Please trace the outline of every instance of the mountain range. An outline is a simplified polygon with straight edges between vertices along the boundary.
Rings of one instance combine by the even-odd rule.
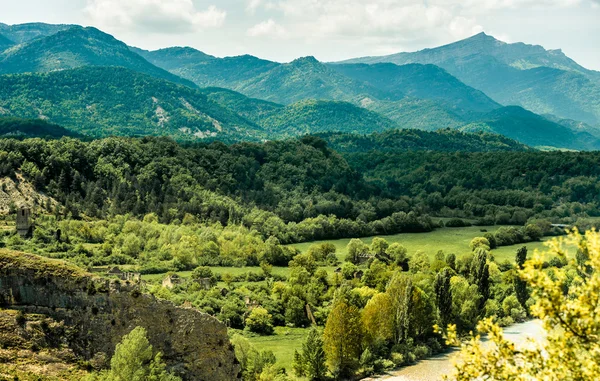
[[[182,140],[269,140],[316,133],[336,132],[363,134],[403,128],[434,130],[449,128],[462,131],[501,134],[531,146],[576,149],[600,149],[600,73],[582,67],[559,51],[548,51],[538,46],[504,43],[484,34],[438,48],[383,57],[366,57],[340,63],[323,63],[310,56],[282,64],[247,55],[219,58],[188,47],[175,47],[152,51],[131,47],[96,28],[32,23],[12,26],[0,24],[0,115],[30,118],[41,118],[93,137],[112,135],[167,135]]]
[[[499,103],[506,105],[518,105],[538,114],[552,114],[562,118],[578,120],[594,125],[600,125],[600,72],[586,69],[568,57],[560,50],[545,50],[542,46],[520,43],[508,44],[484,33],[480,33],[470,38],[443,46],[411,53],[402,53],[379,57],[367,57],[348,60],[343,63],[359,63],[372,64],[385,62],[400,65],[415,63],[437,65],[466,84],[482,91]]]

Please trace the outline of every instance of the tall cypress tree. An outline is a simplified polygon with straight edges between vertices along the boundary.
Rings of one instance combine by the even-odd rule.
[[[447,267],[437,274],[434,286],[436,298],[436,304],[438,311],[441,325],[445,330],[452,317],[452,297],[450,285],[450,280],[452,275],[450,269]]]
[[[486,302],[489,298],[490,289],[489,286],[489,266],[487,262],[487,251],[483,249],[477,249],[472,263],[471,270],[471,274],[473,282],[478,288],[479,293],[482,297],[480,301],[479,307],[480,311],[484,307]]]
[[[516,296],[519,302],[526,311],[528,310],[526,304],[526,303],[529,298],[529,294],[526,281],[522,280],[517,273],[514,279],[514,285]],[[521,270],[524,268],[524,264],[526,260],[527,254],[527,248],[524,246],[517,250],[516,257],[515,261],[519,270]]]

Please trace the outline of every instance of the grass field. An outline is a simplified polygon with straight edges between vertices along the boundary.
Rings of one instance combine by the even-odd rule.
[[[257,350],[271,350],[276,356],[278,364],[285,367],[289,373],[291,373],[294,353],[295,350],[301,350],[302,345],[309,330],[308,328],[275,327],[275,334],[271,336],[260,336],[248,337],[249,341],[254,345]]]
[[[486,229],[490,232],[494,232],[498,227],[475,227],[448,228],[441,228],[432,232],[422,233],[404,233],[380,237],[387,239],[388,243],[398,242],[408,249],[409,256],[420,250],[425,252],[432,258],[439,250],[443,250],[445,254],[453,253],[459,256],[470,251],[469,244],[473,238],[483,235],[482,229]],[[513,261],[518,248],[525,245],[531,254],[535,249],[544,250],[544,241],[500,247],[492,251],[497,262],[501,262],[507,259]],[[313,244],[327,242],[333,243],[336,248],[337,257],[342,262],[347,254],[346,247],[351,239],[332,240],[300,243],[290,245],[304,252]],[[210,267],[215,274],[229,273],[234,276],[249,272],[261,273],[261,268],[257,266],[247,267]],[[149,274],[141,276],[143,280],[151,282],[160,282],[166,274]],[[286,267],[273,267],[273,274],[285,276],[289,275],[290,269]],[[186,278],[191,276],[191,271],[176,272],[180,276]],[[369,245],[374,237],[360,238]],[[336,267],[326,267],[328,272],[333,272]]]
[[[473,227],[447,228],[440,228],[432,232],[422,233],[404,233],[386,236],[379,236],[385,239],[390,243],[398,242],[408,250],[409,256],[420,250],[425,252],[432,258],[439,250],[443,250],[445,254],[453,253],[459,256],[470,251],[469,244],[473,238],[481,236],[486,233],[480,230],[486,229],[490,232],[497,230],[497,227]],[[543,242],[531,242],[531,243],[500,247],[494,250],[493,253],[497,261],[502,261],[505,259],[513,260],[517,247],[526,246],[531,253],[535,249],[544,249]],[[338,239],[325,241],[301,243],[290,245],[304,252],[312,245],[316,243],[330,242],[336,246],[338,259],[342,262],[346,254],[346,247],[351,239]],[[370,244],[374,237],[361,238],[366,244]]]

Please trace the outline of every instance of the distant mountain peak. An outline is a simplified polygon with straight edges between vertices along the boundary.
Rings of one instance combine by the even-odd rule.
[[[298,58],[291,62],[293,64],[319,64],[320,62],[313,56],[305,56],[307,57],[302,57]]]

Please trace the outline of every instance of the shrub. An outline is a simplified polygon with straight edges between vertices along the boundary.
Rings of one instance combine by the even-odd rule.
[[[272,317],[265,308],[261,307],[257,307],[252,310],[249,315],[245,322],[247,330],[260,334],[269,335],[273,333],[273,327],[271,321]]]

